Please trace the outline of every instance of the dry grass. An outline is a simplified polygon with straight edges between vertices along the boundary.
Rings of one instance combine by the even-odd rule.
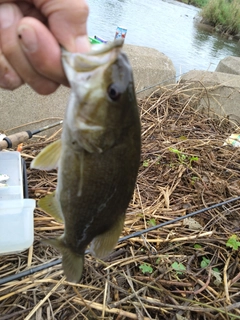
[[[60,265],[46,269],[23,278],[0,286],[0,320],[14,319],[18,320],[79,319],[169,319],[173,320],[198,319],[240,319],[240,271],[238,250],[234,250],[226,246],[227,241],[232,234],[239,236],[240,203],[238,201],[198,215],[191,219],[181,221],[120,243],[108,259],[102,262],[86,255],[84,275],[79,285],[66,282]],[[176,85],[170,89],[163,88],[147,99],[139,101],[142,124],[142,160],[135,192],[127,214],[123,236],[147,228],[152,224],[164,222],[233,197],[240,195],[240,149],[222,145],[224,141],[231,133],[237,132],[239,128],[228,121],[217,117],[213,119],[196,111],[193,107],[199,97],[189,98],[186,94],[188,90],[187,86]],[[36,208],[34,221],[35,225],[35,240],[33,248],[17,255],[1,256],[0,261],[0,277],[5,277],[58,258],[59,254],[53,248],[42,246],[40,240],[45,237],[60,235],[63,231],[63,226]],[[28,171],[30,197],[37,198],[55,189],[57,181],[56,172]],[[32,159],[47,142],[34,143],[32,139],[24,148],[22,153],[28,165]],[[178,272],[172,267],[175,262],[185,270]],[[206,267],[201,266],[202,261],[206,261]],[[144,273],[144,266],[150,271]]]

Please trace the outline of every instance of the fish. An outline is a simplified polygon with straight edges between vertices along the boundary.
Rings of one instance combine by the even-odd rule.
[[[127,56],[123,51],[123,41],[119,39],[107,44],[94,44],[89,53],[72,53],[62,50],[62,63],[71,88],[70,98],[65,113],[61,138],[44,148],[31,163],[31,168],[45,170],[58,169],[57,189],[52,193],[39,200],[38,205],[58,221],[64,223],[64,233],[59,237],[45,241],[59,250],[62,256],[62,265],[64,273],[68,281],[76,283],[80,281],[84,266],[84,254],[88,247],[93,257],[104,258],[110,254],[116,245],[124,226],[125,215],[133,194],[139,169],[141,149],[141,129],[139,113],[134,86],[133,72]]]

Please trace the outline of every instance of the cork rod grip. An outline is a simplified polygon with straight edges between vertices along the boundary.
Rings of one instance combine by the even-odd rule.
[[[1,142],[0,140],[0,151],[4,149],[17,147],[19,144],[31,138],[32,137],[32,133],[29,131],[23,131],[9,136],[4,138]]]

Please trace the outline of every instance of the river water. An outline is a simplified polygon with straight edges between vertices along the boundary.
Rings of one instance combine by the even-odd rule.
[[[206,31],[197,27],[195,17],[198,15],[199,9],[173,0],[87,0],[90,8],[90,13],[88,23],[88,32],[90,36],[96,35],[108,40],[113,40],[117,26],[122,26],[128,29],[125,43],[155,48],[170,58],[175,66],[177,75],[179,75],[193,69],[214,71],[219,61],[227,56],[240,56],[240,44],[236,41],[231,41],[221,37],[217,34]]]

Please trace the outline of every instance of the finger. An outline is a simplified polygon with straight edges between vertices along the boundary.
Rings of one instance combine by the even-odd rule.
[[[18,29],[18,33],[20,40],[20,44],[28,60],[32,66],[37,72],[43,76],[56,82],[61,84],[68,85],[68,82],[65,76],[62,65],[61,60],[61,52],[59,44],[50,32],[45,26],[35,19],[31,18],[23,18],[20,23]]]
[[[13,2],[18,6],[21,11],[24,17],[25,16],[32,17],[37,19],[42,22],[45,23],[47,22],[47,18],[43,15],[39,9],[38,10],[32,2],[31,4],[31,0],[27,1],[29,0],[23,1],[11,0],[11,2]],[[0,0],[0,2],[7,2],[4,0]]]
[[[4,89],[13,90],[21,86],[23,83],[22,79],[21,79],[12,67],[8,62],[0,50],[0,87]]]
[[[21,78],[7,60],[4,55],[0,47],[0,87],[6,89],[13,90],[19,87],[23,82]],[[0,30],[2,26],[3,28],[8,27],[8,26],[11,22],[10,18],[12,18],[1,14],[2,13],[0,10]]]
[[[34,0],[34,3],[48,19],[49,27],[51,31],[56,38],[59,43],[66,49],[71,52],[86,52],[90,50],[90,44],[88,39],[87,32],[86,24],[88,16],[89,10],[88,6],[85,0],[71,0],[71,2],[68,0],[53,0],[49,1],[41,0]]]
[[[0,32],[1,48],[4,55],[8,62],[16,72],[21,79],[25,82],[29,84],[35,91],[41,94],[48,94],[53,92],[58,88],[58,84],[50,80],[38,73],[31,65],[21,48],[18,38],[17,34],[17,30],[19,23],[22,18],[21,12],[17,6],[13,4],[6,4],[8,3],[0,5]]]

